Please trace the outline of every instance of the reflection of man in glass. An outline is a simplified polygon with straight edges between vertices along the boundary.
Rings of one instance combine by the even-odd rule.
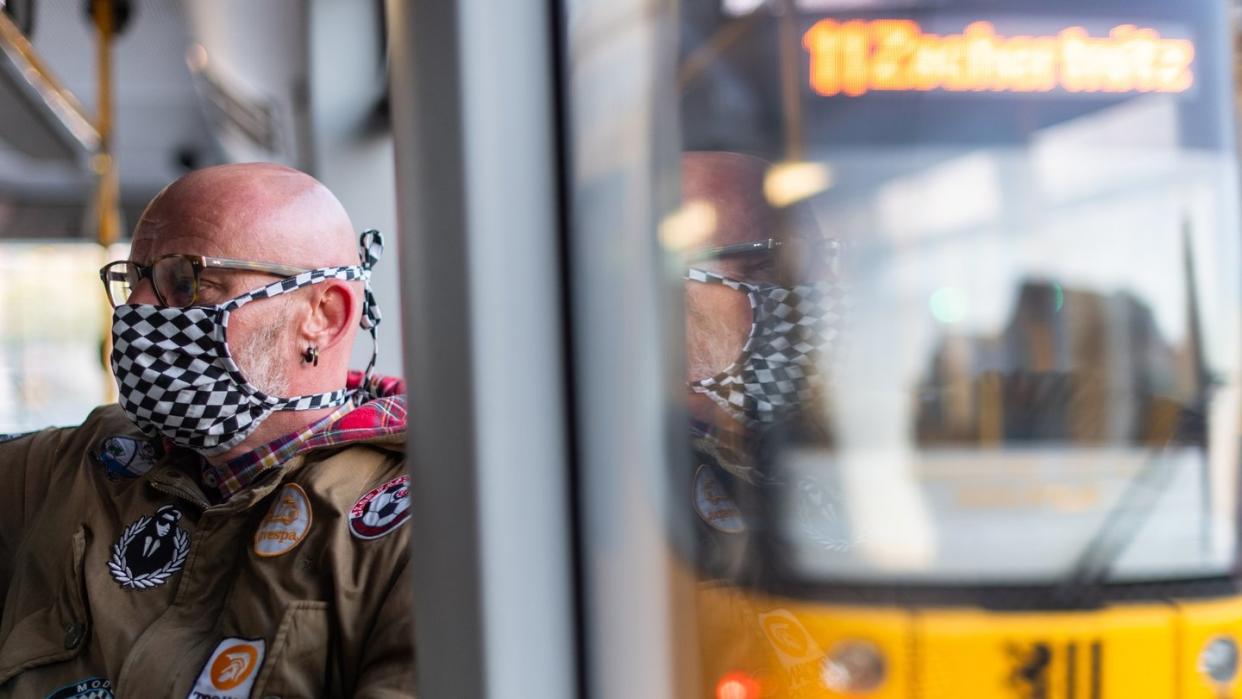
[[[822,360],[832,351],[841,298],[831,259],[832,246],[806,218],[774,207],[765,197],[764,183],[771,166],[762,160],[737,153],[688,153],[682,158],[683,211],[695,213],[707,234],[687,255],[685,294],[688,386],[687,398],[693,456],[687,476],[696,519],[696,563],[702,584],[697,602],[703,678],[712,686],[727,671],[758,672],[771,654],[790,659],[788,639],[809,639],[789,612],[759,608],[748,595],[737,593],[769,573],[768,557],[754,547],[765,518],[755,516],[762,492],[780,493],[780,501],[802,536],[821,542],[838,541],[828,535],[836,505],[833,489],[814,480],[778,484],[767,464],[774,452],[822,422],[817,396],[823,383]],[[795,653],[798,663],[819,658],[820,650],[810,642]],[[775,621],[784,622],[782,634],[773,633]],[[743,584],[743,589],[719,584],[720,580]]]
[[[688,153],[683,159],[683,196],[687,209],[701,216],[706,238],[688,254],[686,297],[687,360],[692,439],[696,454],[692,488],[695,510],[707,527],[702,559],[708,570],[723,573],[739,564],[746,525],[746,494],[765,479],[756,447],[775,430],[786,430],[811,407],[823,380],[821,360],[831,348],[839,315],[840,292],[831,269],[832,246],[806,221],[775,209],[765,197],[764,181],[770,167],[763,160],[736,153]]]

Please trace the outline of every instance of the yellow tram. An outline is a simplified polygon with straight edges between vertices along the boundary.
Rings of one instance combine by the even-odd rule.
[[[1231,8],[1220,2],[815,2],[730,5],[714,19],[683,10],[683,29],[682,135],[689,150],[747,151],[771,163],[764,185],[798,167],[819,177],[788,200],[768,197],[783,235],[823,236],[837,250],[829,265],[809,267],[842,291],[829,317],[834,337],[818,358],[822,382],[797,417],[722,439],[736,449],[697,448],[681,486],[698,516],[697,651],[701,692],[716,699],[787,697],[1110,699],[1237,698],[1242,605],[1238,584],[1240,246]],[[773,253],[779,286],[808,285],[806,258]],[[728,102],[735,122],[712,112]]]

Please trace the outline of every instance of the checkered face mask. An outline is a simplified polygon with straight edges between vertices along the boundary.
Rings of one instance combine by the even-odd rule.
[[[812,396],[821,379],[819,360],[835,340],[840,288],[832,281],[788,288],[769,284],[749,283],[691,267],[685,279],[700,283],[721,285],[747,294],[751,308],[752,319],[750,332],[738,358],[720,373],[688,384],[693,392],[706,395],[733,417],[749,427],[770,424],[793,412]]]
[[[263,393],[248,382],[229,351],[227,332],[230,314],[246,304],[333,279],[366,281],[362,327],[370,331],[374,343],[380,315],[369,285],[370,271],[382,252],[382,239],[376,231],[367,231],[362,237],[362,264],[357,266],[317,268],[243,294],[218,305],[178,308],[141,304],[123,304],[114,308],[111,362],[118,386],[120,403],[127,416],[149,436],[162,435],[177,444],[209,456],[226,452],[248,437],[272,412],[282,410],[310,410],[340,406],[351,397],[346,389],[317,394],[282,398]],[[376,359],[375,349],[359,390],[367,390]]]

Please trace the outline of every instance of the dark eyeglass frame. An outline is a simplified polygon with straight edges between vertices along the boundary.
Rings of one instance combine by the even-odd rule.
[[[692,264],[734,256],[769,252],[777,249],[783,245],[782,241],[773,238],[769,238],[765,240],[740,243],[710,248],[692,253],[686,256],[685,260],[688,264]]]
[[[688,265],[729,257],[754,254],[765,253],[777,250],[785,245],[784,241],[773,238],[768,238],[764,240],[740,243],[710,248],[692,253],[686,256],[685,261]],[[829,238],[822,238],[811,241],[834,251],[840,245],[837,240]]]
[[[173,253],[159,257],[149,265],[142,265],[126,259],[109,263],[103,266],[99,273],[109,301],[113,308],[127,302],[127,299],[119,302],[112,298],[111,282],[130,282],[129,277],[123,272],[125,266],[131,265],[138,270],[138,283],[147,278],[151,280],[153,290],[161,305],[170,306],[155,281],[153,270],[161,261],[172,258],[178,258],[188,261],[193,271],[194,286],[193,297],[189,303],[177,307],[192,307],[198,299],[202,271],[209,269],[234,270],[266,274],[287,278],[309,271],[309,268],[305,268],[275,263]]]

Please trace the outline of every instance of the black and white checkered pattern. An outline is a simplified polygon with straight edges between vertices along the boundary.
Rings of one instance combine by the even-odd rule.
[[[132,421],[153,437],[160,433],[180,445],[211,455],[222,453],[244,440],[271,412],[278,410],[306,410],[333,407],[343,404],[350,395],[344,388],[331,392],[286,398],[272,397],[254,388],[246,379],[228,350],[227,329],[231,312],[252,301],[268,298],[330,279],[369,281],[370,269],[362,266],[314,269],[252,291],[213,307],[170,308],[136,304],[119,305],[114,309],[112,367],[118,383],[121,406]]]
[[[360,257],[362,269],[367,273],[364,291],[364,301],[361,327],[369,332],[372,338],[373,350],[372,356],[365,370],[358,389],[360,399],[358,403],[364,402],[366,398],[377,396],[371,380],[378,357],[378,346],[377,329],[382,319],[382,314],[372,291],[369,279],[370,272],[382,256],[384,243],[382,234],[378,230],[370,229],[360,235]]]
[[[840,285],[830,280],[790,288],[742,281],[692,267],[685,276],[689,281],[721,285],[746,294],[751,305],[752,321],[750,332],[738,358],[721,372],[690,384],[691,390],[708,396],[729,413],[749,426],[771,423],[813,396],[815,388],[822,383],[819,360],[835,344],[844,292]]]

